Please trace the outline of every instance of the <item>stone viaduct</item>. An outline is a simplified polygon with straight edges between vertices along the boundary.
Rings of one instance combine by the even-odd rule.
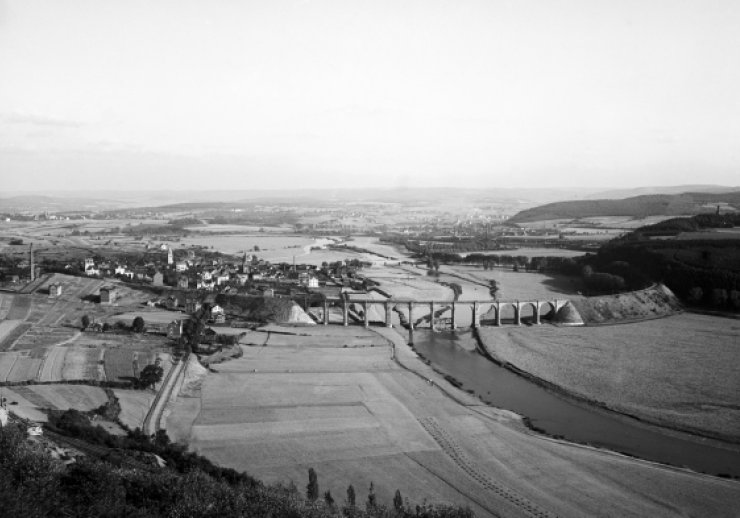
[[[445,319],[453,330],[457,328],[458,312],[462,307],[468,307],[471,313],[471,328],[478,328],[481,324],[481,308],[490,305],[490,309],[487,313],[493,312],[493,319],[487,320],[497,326],[503,325],[502,312],[509,307],[513,308],[514,316],[513,325],[522,325],[522,313],[527,307],[532,307],[532,324],[541,324],[541,315],[550,314],[555,315],[568,301],[564,299],[513,301],[490,300],[450,301],[425,301],[388,299],[384,300],[370,299],[355,299],[339,298],[325,300],[323,310],[323,325],[329,325],[330,305],[342,305],[342,322],[345,326],[349,325],[350,305],[358,305],[362,307],[363,326],[370,327],[369,309],[373,306],[382,306],[385,317],[385,323],[386,327],[392,327],[392,314],[393,308],[400,305],[408,308],[408,329],[411,337],[414,329],[413,311],[415,307],[428,308],[430,317],[430,327],[434,332],[437,319],[435,311],[444,307],[451,307],[451,318]]]

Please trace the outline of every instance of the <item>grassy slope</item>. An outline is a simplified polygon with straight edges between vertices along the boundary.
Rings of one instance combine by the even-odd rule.
[[[572,297],[571,302],[575,307],[586,324],[599,324],[622,323],[626,321],[647,319],[666,316],[681,310],[680,302],[670,290],[663,285],[643,290],[613,295],[589,297]]]

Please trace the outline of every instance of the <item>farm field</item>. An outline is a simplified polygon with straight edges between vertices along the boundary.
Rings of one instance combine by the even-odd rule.
[[[113,314],[107,317],[105,321],[111,324],[121,321],[130,326],[135,318],[139,316],[143,318],[145,323],[160,324],[168,324],[175,320],[185,319],[189,316],[181,311],[157,310],[155,309],[143,308],[139,310]]]
[[[462,257],[466,257],[471,254],[495,255],[522,256],[529,258],[536,257],[543,257],[547,256],[554,257],[577,257],[583,255],[584,252],[576,250],[572,250],[561,248],[528,247],[526,248],[520,248],[499,250],[481,251],[457,254]]]
[[[613,326],[562,328],[552,326],[481,328],[480,333],[489,351],[496,357],[582,397],[602,402],[617,410],[637,416],[664,426],[680,428],[698,433],[740,440],[740,379],[736,369],[740,356],[740,321],[693,314],[680,314],[661,319]]]
[[[392,298],[404,300],[454,300],[454,295],[451,289],[437,282],[435,278],[427,275],[427,269],[408,266],[393,266],[389,265],[376,267],[366,270],[365,274],[370,278],[380,284],[379,288],[384,292],[390,294]]]
[[[106,377],[99,367],[100,362],[105,349],[98,347],[72,346],[67,349],[64,358],[64,362],[62,368],[62,379],[67,380],[102,379],[106,379]]]
[[[123,389],[113,389],[113,392],[118,399],[121,409],[119,416],[120,421],[130,429],[141,428],[154,398],[154,393],[150,391],[133,390]]]
[[[179,397],[167,419],[170,435],[189,442],[190,448],[225,466],[242,469],[267,482],[290,481],[303,485],[309,466],[317,470],[320,489],[341,497],[351,482],[362,502],[372,481],[380,502],[389,503],[396,489],[416,503],[422,500],[470,505],[478,516],[526,516],[521,501],[538,511],[560,516],[670,516],[678,510],[687,514],[710,513],[714,516],[732,516],[731,503],[740,493],[736,483],[661,467],[609,453],[543,438],[526,430],[512,413],[481,405],[480,401],[450,386],[428,366],[421,362],[393,330],[378,329],[385,340],[393,340],[399,360],[421,376],[404,370],[389,359],[390,347],[337,348],[285,345],[243,348],[245,357],[214,366],[219,372],[206,374],[199,397]],[[360,327],[329,327],[333,336],[367,332]],[[455,396],[455,401],[437,388],[443,386]]]
[[[580,286],[577,279],[572,279],[566,276],[545,274],[533,272],[515,272],[511,269],[495,268],[486,271],[480,266],[450,265],[444,265],[440,267],[440,272],[459,276],[486,284],[491,280],[495,280],[499,288],[496,298],[500,300],[528,300],[564,298],[576,294]]]
[[[348,245],[362,248],[383,256],[396,259],[405,259],[410,256],[396,247],[387,244],[381,243],[377,237],[367,236],[352,236],[352,240],[347,242]]]
[[[40,409],[50,409],[65,410],[73,408],[83,411],[89,411],[99,407],[107,402],[108,398],[103,389],[86,385],[51,384],[47,385],[30,385],[11,387],[4,387],[3,391],[8,400],[8,404],[14,413],[22,417],[36,421],[47,422],[46,414]]]
[[[184,227],[188,230],[196,232],[211,233],[223,233],[227,232],[242,233],[258,233],[261,229],[265,232],[258,235],[277,233],[292,233],[294,230],[292,226],[280,227],[269,226],[263,227],[235,224],[212,224],[207,224],[190,226]]]
[[[197,246],[214,249],[223,253],[235,255],[244,253],[253,254],[271,261],[270,255],[286,256],[299,255],[305,253],[303,248],[315,244],[315,239],[302,235],[273,235],[255,232],[251,233],[223,235],[197,236],[184,237],[180,240],[178,248]],[[260,251],[253,250],[256,245]]]

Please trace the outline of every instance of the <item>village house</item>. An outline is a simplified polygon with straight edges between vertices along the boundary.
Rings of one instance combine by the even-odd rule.
[[[187,270],[188,268],[188,263],[185,261],[179,261],[175,263],[175,268],[176,272],[183,272]]]
[[[113,304],[117,297],[117,291],[115,287],[109,286],[105,286],[100,289],[100,304]]]
[[[181,289],[188,289],[189,285],[189,281],[187,277],[185,276],[180,276],[177,281],[177,287]]]
[[[163,274],[158,271],[153,275],[152,280],[152,285],[157,286],[162,286],[164,285],[163,278]]]
[[[186,300],[185,305],[185,311],[188,313],[194,313],[200,309],[201,307],[201,303],[195,298],[190,298]]]
[[[50,298],[54,298],[58,297],[62,295],[62,284],[58,283],[51,283],[48,288],[49,292],[49,296]]]
[[[119,265],[115,267],[114,272],[115,275],[130,278],[128,279],[133,279],[134,275],[134,272],[130,271],[126,266]]]
[[[167,327],[167,337],[171,339],[175,339],[179,338],[182,334],[183,322],[182,320],[175,320],[170,323]]]

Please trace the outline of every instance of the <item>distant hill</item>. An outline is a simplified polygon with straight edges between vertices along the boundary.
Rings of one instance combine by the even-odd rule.
[[[573,219],[590,217],[623,216],[641,218],[652,216],[673,216],[692,215],[711,211],[712,207],[704,206],[716,204],[724,204],[736,210],[740,210],[740,191],[721,193],[691,192],[671,195],[645,195],[622,199],[579,200],[551,203],[522,211],[510,218],[509,223],[520,223],[556,219]]]
[[[680,194],[689,192],[702,193],[723,193],[736,191],[740,191],[740,187],[731,187],[715,185],[700,185],[657,186],[653,186],[625,189],[617,189],[601,191],[584,196],[584,199],[621,199],[645,195],[666,194]]]
[[[0,197],[0,211],[5,212],[38,212],[43,211],[56,212],[79,211],[93,211],[120,207],[122,203],[111,199],[72,197],[62,197],[39,195],[20,195],[22,196]]]

